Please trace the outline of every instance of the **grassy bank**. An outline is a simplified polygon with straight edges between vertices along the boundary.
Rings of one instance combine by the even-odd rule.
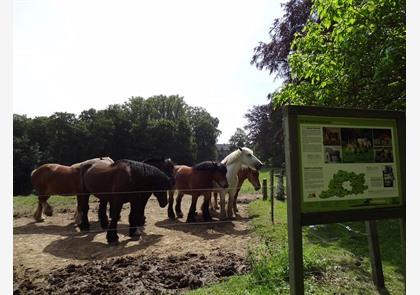
[[[37,208],[38,202],[38,197],[34,195],[27,196],[17,196],[13,197],[13,217],[27,216],[31,216]],[[76,210],[76,196],[51,196],[48,201],[48,202],[53,208],[55,212],[61,212],[69,210]],[[94,201],[92,197],[90,202]]]
[[[336,224],[304,228],[304,257],[305,279],[305,294],[380,294],[375,288],[372,282],[371,276],[366,233],[363,223],[356,223]],[[252,223],[253,233],[261,239],[259,244],[250,246],[248,259],[253,267],[249,275],[232,277],[225,281],[205,288],[193,291],[189,294],[289,294],[288,277],[288,261],[287,238],[286,207],[284,203],[276,201],[275,206],[275,226],[271,226],[269,202],[258,200],[250,204],[250,215],[254,216]],[[404,285],[399,221],[379,221],[378,226],[386,289],[383,294],[404,294]]]

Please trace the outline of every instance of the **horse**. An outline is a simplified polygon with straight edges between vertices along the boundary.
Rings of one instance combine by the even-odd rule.
[[[33,216],[36,222],[39,222],[43,221],[42,214],[43,213],[47,216],[52,216],[53,212],[53,208],[49,205],[47,201],[51,195],[77,195],[83,193],[80,181],[80,166],[85,163],[93,163],[98,161],[106,163],[113,163],[114,161],[108,157],[101,157],[92,159],[69,166],[51,163],[42,165],[31,172],[31,182],[38,195],[38,206]]]
[[[173,178],[173,174],[174,172],[175,166],[173,162],[170,158],[166,158],[160,157],[162,158],[149,158],[142,161],[140,162],[156,167],[166,174],[168,177]],[[101,198],[99,204],[100,202],[99,206],[98,215],[100,222],[102,228],[105,229],[108,227],[109,220],[106,212],[108,203],[105,199]],[[139,223],[140,226],[144,225],[145,221],[145,217],[143,215],[143,218]]]
[[[236,192],[234,196],[234,201],[233,208],[236,214],[237,211],[238,213],[237,202],[237,198],[240,190],[243,184],[246,179],[251,183],[256,191],[258,191],[261,187],[261,185],[259,179],[259,172],[250,168],[241,168],[237,174],[238,178],[238,183]],[[219,208],[217,200],[218,194],[219,193],[215,192],[214,193],[213,195],[214,199],[214,203],[210,202],[210,208],[214,210],[220,209]]]
[[[209,210],[209,204],[211,197],[211,190],[215,181],[220,187],[226,188],[228,184],[226,177],[227,170],[226,165],[212,161],[204,161],[192,167],[181,165],[176,165],[174,174],[175,178],[175,185],[169,193],[168,217],[172,219],[176,217],[173,210],[173,201],[174,191],[178,190],[175,209],[178,218],[182,218],[183,214],[181,208],[182,197],[186,194],[193,196],[187,219],[187,222],[195,222],[197,198],[202,195],[204,196],[204,202],[201,208],[202,210],[204,220],[212,220]]]
[[[248,167],[258,171],[264,164],[254,155],[252,150],[246,147],[242,147],[232,152],[223,159],[221,163],[225,164],[227,168],[227,172],[226,177],[228,181],[229,187],[220,189],[220,204],[221,208],[220,215],[221,220],[226,219],[225,196],[227,194],[229,195],[227,213],[227,219],[233,219],[233,211],[234,197],[236,193],[238,184],[238,175],[239,170],[243,167]]]
[[[111,211],[111,221],[109,224],[106,237],[109,244],[114,244],[118,243],[117,225],[119,219],[123,204],[130,201],[129,225],[130,223],[129,234],[130,237],[139,236],[138,227],[144,214],[144,209],[149,198],[153,194],[157,197],[160,208],[166,207],[168,201],[167,196],[167,190],[171,189],[173,183],[169,177],[159,169],[153,166],[143,163],[131,160],[124,159],[117,161],[110,165],[104,165],[100,163],[87,164],[81,166],[81,177],[84,190],[91,193],[101,200],[104,200],[110,203]],[[88,202],[86,198],[82,205],[82,223],[87,223]]]

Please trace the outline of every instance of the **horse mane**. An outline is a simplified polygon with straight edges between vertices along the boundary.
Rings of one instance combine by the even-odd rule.
[[[192,167],[194,170],[203,171],[217,171],[221,169],[221,167],[223,167],[225,166],[220,164],[220,163],[213,161],[204,161],[197,164]]]
[[[165,173],[163,172],[158,168],[152,165],[141,162],[136,161],[127,159],[116,160],[112,165],[112,166],[116,166],[120,164],[124,164],[129,166],[134,174],[140,176],[163,176],[167,177]]]
[[[242,147],[241,150],[239,149],[236,150],[231,153],[224,158],[221,162],[222,163],[226,165],[229,165],[237,161],[240,156],[241,156],[243,150],[244,151],[248,151],[249,153],[253,153],[252,150],[246,147]]]
[[[150,157],[152,158],[147,158],[144,160],[140,162],[144,163],[153,165],[155,163],[169,163],[175,165],[171,158],[157,157]]]

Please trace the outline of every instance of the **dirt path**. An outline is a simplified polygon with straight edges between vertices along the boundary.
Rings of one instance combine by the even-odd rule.
[[[148,202],[145,213],[147,220],[139,240],[132,240],[127,234],[129,206],[125,205],[122,213],[118,232],[121,243],[117,246],[108,246],[106,242],[106,232],[102,231],[97,220],[97,203],[92,203],[89,215],[91,223],[91,229],[88,233],[79,232],[72,219],[74,211],[70,210],[65,213],[56,213],[51,217],[47,217],[43,223],[34,223],[32,217],[23,217],[14,219],[14,248],[13,255],[15,276],[17,280],[31,276],[31,273],[39,275],[46,275],[52,271],[70,265],[77,265],[92,261],[103,260],[125,256],[162,258],[167,257],[187,255],[191,253],[198,253],[207,257],[222,252],[231,253],[240,257],[245,257],[248,246],[252,238],[249,232],[249,223],[247,205],[243,203],[238,204],[239,213],[242,218],[236,221],[210,224],[200,224],[201,215],[197,217],[198,224],[185,224],[185,218],[171,221],[167,217],[167,210],[159,208],[157,201],[152,197]],[[185,196],[182,207],[184,213],[188,212],[190,198]],[[245,203],[255,198],[255,196],[241,196]]]

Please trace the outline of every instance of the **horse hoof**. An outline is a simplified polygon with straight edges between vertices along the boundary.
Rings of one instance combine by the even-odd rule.
[[[89,231],[90,225],[89,224],[87,225],[83,225],[83,224],[79,226],[80,230],[84,232]]]
[[[138,229],[132,230],[130,228],[129,235],[131,237],[139,237],[140,235],[140,231]]]
[[[45,207],[43,211],[43,213],[47,216],[51,216],[53,215],[53,211],[52,207],[48,205],[48,206]]]
[[[119,241],[117,240],[113,241],[108,241],[108,245],[111,246],[117,246],[119,243]]]
[[[109,224],[108,223],[104,224],[106,223],[101,223],[101,228],[105,230],[107,229]]]
[[[177,212],[176,216],[177,214],[177,218],[183,218],[183,213],[181,212]]]
[[[196,222],[195,217],[193,216],[188,216],[187,220],[185,221],[188,223]]]
[[[173,219],[175,219],[175,215],[172,211],[172,213],[168,213],[168,218]]]

